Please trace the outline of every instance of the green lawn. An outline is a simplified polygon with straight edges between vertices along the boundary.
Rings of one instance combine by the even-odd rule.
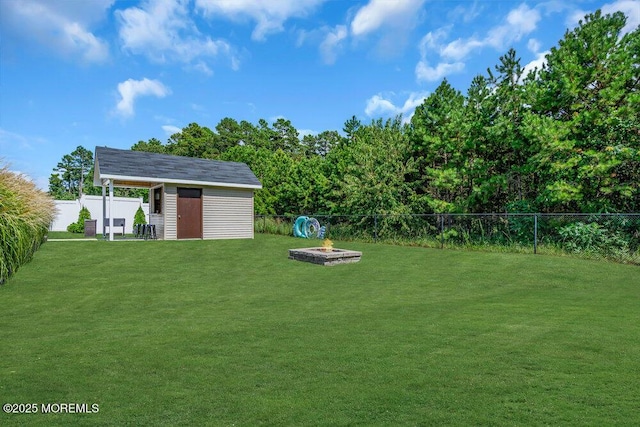
[[[326,267],[288,260],[287,249],[308,246],[310,242],[286,237],[257,235],[255,240],[215,241],[103,241],[49,242],[0,289],[0,400],[4,403],[98,403],[98,414],[0,414],[0,425],[274,425],[639,425],[640,419],[640,269],[635,266],[557,257],[496,253],[485,253],[335,242],[337,247],[364,251],[361,263]]]
[[[63,231],[48,231],[48,240],[58,240],[62,239],[66,240],[71,239],[99,239],[104,240],[101,232],[93,237],[85,237],[84,233],[74,233]],[[118,233],[114,234],[114,239],[123,239],[122,234]],[[131,234],[125,234],[125,238],[134,238],[134,236],[131,232]]]

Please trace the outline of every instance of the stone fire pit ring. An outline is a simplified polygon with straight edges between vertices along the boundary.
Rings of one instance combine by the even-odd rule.
[[[311,248],[289,249],[289,259],[327,266],[349,263],[359,262],[363,252],[334,248],[328,249],[321,247],[315,247]]]

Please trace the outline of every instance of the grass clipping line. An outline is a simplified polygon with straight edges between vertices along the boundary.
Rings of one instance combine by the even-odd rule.
[[[22,265],[29,261],[43,242],[49,226],[55,216],[55,204],[52,198],[46,193],[38,189],[33,182],[24,176],[9,170],[7,165],[3,165],[0,169],[0,286]]]

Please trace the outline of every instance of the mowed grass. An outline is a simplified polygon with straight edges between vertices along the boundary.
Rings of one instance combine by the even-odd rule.
[[[364,251],[361,263],[326,267],[289,260],[287,249],[308,246],[310,241],[258,234],[254,240],[216,241],[48,242],[0,291],[0,403],[97,403],[98,414],[0,414],[1,425],[361,425],[638,425],[640,421],[640,269],[636,266],[545,256],[468,252],[359,243],[334,242],[337,247]]]

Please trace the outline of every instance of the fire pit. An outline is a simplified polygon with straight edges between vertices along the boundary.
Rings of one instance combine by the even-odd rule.
[[[362,252],[350,250],[338,249],[332,247],[332,242],[326,239],[322,247],[318,247],[295,249],[289,249],[289,259],[291,259],[323,265],[333,265],[357,262],[361,260]]]

